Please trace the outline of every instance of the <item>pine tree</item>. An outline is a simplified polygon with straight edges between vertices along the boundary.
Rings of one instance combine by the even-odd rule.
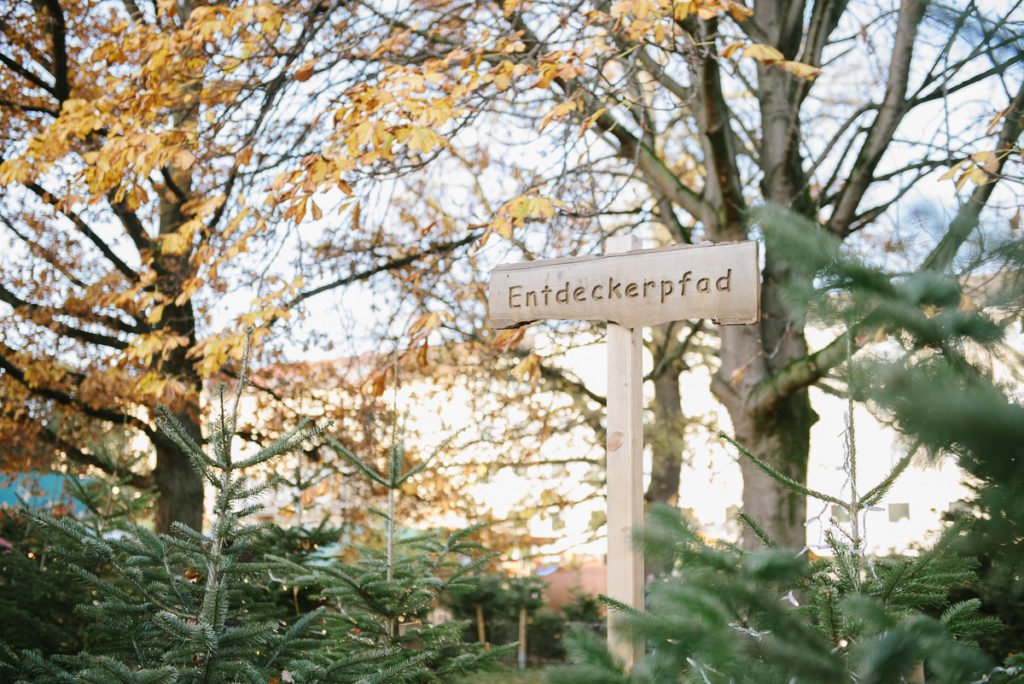
[[[275,479],[254,485],[244,472],[285,454],[322,431],[307,421],[253,454],[237,455],[233,448],[246,362],[243,371],[231,398],[222,385],[205,450],[168,411],[160,413],[161,431],[178,446],[216,493],[209,531],[204,533],[176,523],[171,534],[157,534],[131,520],[119,506],[96,506],[112,492],[82,489],[94,512],[81,521],[24,508],[23,514],[46,533],[64,539],[64,555],[75,560],[65,566],[83,582],[91,600],[77,606],[76,613],[88,632],[85,649],[73,654],[44,654],[37,649],[18,652],[0,643],[0,673],[4,681],[75,682],[359,682],[446,681],[454,676],[493,665],[505,652],[462,642],[463,623],[431,624],[427,617],[442,595],[471,587],[480,568],[490,560],[470,538],[474,527],[444,537],[431,533],[403,535],[394,519],[397,490],[429,466],[429,459],[408,469],[400,441],[390,450],[387,474],[381,475],[326,434],[324,440],[344,455],[364,475],[387,489],[388,511],[382,512],[387,538],[385,550],[364,549],[357,563],[315,556],[316,547],[336,540],[339,532],[326,526],[284,529],[269,523],[251,523],[251,517],[262,509],[258,497],[279,482]]]
[[[833,540],[837,555],[811,563],[787,550],[773,549],[745,553],[726,545],[710,546],[701,541],[694,528],[666,506],[652,509],[644,537],[645,549],[673,563],[676,573],[650,587],[647,613],[629,613],[624,617],[632,633],[646,640],[649,652],[628,676],[606,650],[602,640],[586,632],[574,632],[566,645],[576,664],[554,673],[552,682],[598,681],[603,682],[900,682],[923,662],[930,682],[961,683],[977,679],[990,668],[986,656],[974,646],[973,639],[996,625],[977,614],[977,601],[947,606],[946,595],[951,582],[970,580],[972,562],[949,551],[948,540],[917,558],[874,560],[868,568],[856,559],[852,546]],[[938,620],[927,613],[937,609],[942,612]],[[612,609],[628,611],[625,607],[612,604]]]
[[[311,675],[323,681],[396,682],[422,682],[449,681],[458,675],[493,667],[509,649],[486,650],[483,644],[466,644],[462,638],[466,622],[430,623],[430,614],[445,596],[472,590],[479,572],[493,557],[482,553],[480,545],[470,540],[475,526],[445,536],[432,532],[404,534],[396,518],[396,499],[403,486],[428,467],[436,452],[413,467],[406,467],[404,443],[397,435],[388,453],[385,472],[380,472],[329,435],[324,440],[363,475],[386,491],[387,510],[374,512],[384,521],[385,549],[361,548],[359,561],[346,564],[304,565],[282,558],[277,560],[290,582],[324,598],[335,609],[322,614],[329,646],[318,653]]]
[[[1001,549],[1003,568],[1020,568],[1022,555],[1018,543],[1024,519],[1024,505],[1012,493],[1023,481],[1024,412],[993,379],[992,370],[976,360],[978,350],[997,352],[1007,326],[1018,319],[1023,301],[1019,272],[1024,251],[1019,240],[999,247],[1010,275],[987,293],[994,301],[972,302],[958,278],[932,270],[896,275],[840,251],[839,244],[791,213],[768,209],[755,215],[777,253],[786,253],[803,289],[790,288],[788,304],[803,315],[848,328],[846,348],[826,348],[818,354],[846,354],[844,382],[850,399],[869,400],[903,431],[911,448],[887,477],[867,491],[858,490],[852,435],[844,454],[851,487],[844,497],[813,491],[791,480],[734,442],[744,457],[785,487],[845,509],[851,528],[834,527],[828,538],[831,555],[813,562],[775,546],[751,518],[744,521],[766,542],[765,550],[744,553],[732,546],[703,544],[693,527],[668,508],[652,509],[643,542],[648,553],[666,558],[676,572],[649,588],[647,613],[616,605],[635,634],[647,640],[648,655],[627,675],[598,639],[579,632],[568,641],[575,665],[552,674],[555,682],[845,682],[1024,682],[1024,659],[1016,657],[996,668],[975,643],[1002,626],[981,614],[979,600],[949,602],[950,590],[976,581],[972,551]],[[978,517],[956,521],[936,545],[913,558],[872,558],[866,555],[859,522],[864,511],[878,502],[920,446],[935,454],[955,454],[963,468],[978,478]],[[854,360],[855,349],[880,336],[900,346],[871,361]]]
[[[253,604],[249,580],[265,576],[271,565],[255,556],[265,526],[246,521],[262,507],[253,500],[276,483],[250,485],[242,471],[283,455],[319,431],[306,422],[251,456],[237,456],[233,449],[239,402],[244,386],[244,369],[229,406],[223,385],[205,449],[195,442],[169,412],[162,411],[159,420],[162,432],[178,446],[216,493],[212,520],[208,534],[177,524],[169,535],[157,534],[136,523],[126,526],[126,535],[100,536],[93,527],[69,517],[57,518],[26,508],[24,514],[42,526],[62,533],[79,547],[92,566],[107,565],[110,571],[102,576],[80,563],[69,566],[96,593],[94,602],[79,606],[79,615],[88,622],[94,635],[89,652],[47,658],[34,651],[25,651],[13,666],[24,681],[145,682],[267,682],[272,678],[299,677],[306,665],[299,655],[317,647],[319,641],[306,633],[321,618],[322,608],[307,613],[289,623],[276,610],[266,615],[260,603]]]
[[[31,524],[11,508],[0,508],[0,644],[19,649],[34,648],[46,653],[73,653],[80,649],[88,635],[81,621],[73,615],[73,607],[89,599],[88,591],[67,568],[64,547],[51,531]]]

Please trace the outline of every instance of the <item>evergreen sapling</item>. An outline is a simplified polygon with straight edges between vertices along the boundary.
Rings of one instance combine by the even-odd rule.
[[[308,663],[301,655],[319,647],[319,639],[310,635],[310,627],[321,619],[321,608],[288,622],[277,611],[264,615],[246,602],[248,580],[265,576],[271,565],[255,557],[265,525],[248,523],[246,519],[263,507],[253,500],[276,483],[250,485],[242,471],[279,457],[320,431],[306,422],[250,456],[237,457],[232,447],[244,383],[244,368],[230,405],[222,385],[205,450],[167,410],[161,411],[158,421],[163,434],[187,454],[193,466],[216,491],[210,530],[204,533],[179,524],[168,535],[156,534],[140,525],[128,524],[123,535],[101,536],[93,528],[70,517],[57,518],[25,508],[24,513],[38,524],[59,532],[77,544],[92,566],[105,565],[110,571],[101,576],[79,563],[70,567],[95,593],[95,600],[78,608],[95,633],[90,652],[46,657],[35,651],[23,651],[14,663],[7,659],[7,677],[21,681],[52,682],[261,682],[302,677]]]

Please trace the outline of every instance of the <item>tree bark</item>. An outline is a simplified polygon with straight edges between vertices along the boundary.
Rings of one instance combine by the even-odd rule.
[[[165,308],[158,326],[159,330],[187,338],[188,343],[174,348],[154,360],[154,364],[162,377],[178,381],[188,389],[177,404],[170,407],[173,414],[197,444],[203,444],[200,400],[202,382],[186,352],[196,347],[195,314],[190,300],[178,306],[173,302],[186,278],[191,274],[187,255],[157,254],[153,265],[158,275],[157,286],[165,297],[172,300]],[[157,531],[167,531],[173,522],[183,522],[198,531],[202,530],[204,490],[202,476],[192,468],[187,456],[168,440],[158,439],[155,445],[157,453],[157,465],[154,472],[154,479],[159,495],[156,523]],[[161,234],[171,232],[184,221],[179,204],[163,207],[161,214]]]
[[[187,340],[186,344],[176,344],[152,362],[162,377],[177,380],[187,389],[178,404],[169,408],[197,444],[203,444],[200,399],[203,383],[187,353],[197,346],[196,320],[194,306],[190,296],[179,303],[185,282],[195,274],[191,261],[192,246],[177,255],[162,252],[162,242],[158,240],[153,244],[154,254],[153,267],[157,277],[155,286],[165,306],[157,326],[159,330]],[[157,530],[166,532],[174,522],[180,522],[198,531],[202,531],[204,504],[203,478],[174,444],[159,440],[156,445],[157,461],[154,477],[159,495],[156,523]],[[192,194],[192,171],[166,168],[165,172],[168,182],[160,196],[159,213],[159,236],[175,233],[189,218],[182,209]],[[198,119],[198,104],[193,104],[175,114],[175,123],[179,126]],[[192,2],[179,1],[177,11],[183,25],[192,10]]]
[[[202,479],[192,468],[186,456],[173,444],[162,442],[156,445],[157,463],[153,476],[158,493],[158,499],[156,515],[156,530],[167,533],[174,522],[180,522],[198,531],[202,531],[204,494]],[[193,437],[197,438],[199,434],[197,421],[187,419],[184,413],[175,414]]]
[[[806,482],[808,463],[810,428],[818,418],[811,407],[807,391],[803,390],[776,405],[770,414],[759,416],[737,411],[733,416],[736,439],[753,453],[796,482]],[[792,549],[802,549],[806,544],[807,501],[802,494],[790,491],[775,481],[747,459],[741,459],[741,469],[743,480],[743,511],[759,524],[772,540],[780,546]],[[744,530],[741,542],[743,549],[754,549],[762,547],[762,542],[750,530]]]
[[[682,411],[679,381],[684,366],[679,350],[672,348],[679,345],[674,336],[679,334],[674,324],[666,324],[651,328],[652,342],[649,346],[655,365],[653,409],[654,421],[645,427],[646,441],[652,447],[652,464],[651,477],[645,496],[646,503],[662,502],[675,506],[678,498],[685,441],[686,418]],[[665,357],[676,357],[666,363]]]

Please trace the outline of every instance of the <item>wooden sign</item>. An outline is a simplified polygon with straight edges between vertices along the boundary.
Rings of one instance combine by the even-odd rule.
[[[706,318],[725,324],[748,324],[757,321],[759,294],[758,244],[752,241],[734,243],[682,246],[599,256],[545,260],[500,266],[492,270],[489,303],[491,325],[499,329],[533,321],[548,319],[608,320],[629,328],[678,320]]]
[[[643,326],[685,319],[708,318],[723,324],[750,324],[759,321],[760,284],[758,245],[753,241],[640,250],[640,240],[631,236],[608,238],[605,256],[557,259],[499,266],[492,271],[489,293],[490,320],[494,327],[503,328],[543,319],[608,320],[607,343],[608,347],[607,446],[607,596],[634,609],[644,611],[644,571],[642,554],[632,541],[632,533],[643,524]],[[608,645],[629,670],[643,655],[643,643],[628,636],[620,627],[614,611],[609,611]]]

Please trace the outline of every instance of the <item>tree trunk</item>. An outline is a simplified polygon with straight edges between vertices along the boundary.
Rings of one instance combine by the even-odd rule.
[[[180,522],[197,531],[202,531],[204,494],[202,479],[193,469],[186,455],[182,454],[174,443],[162,441],[156,445],[157,457],[157,465],[154,471],[154,482],[159,495],[156,516],[156,530],[166,533],[173,522]],[[200,434],[198,422],[189,418],[183,412],[175,415],[193,438],[199,440]]]
[[[762,287],[762,320],[760,325],[722,327],[721,367],[715,378],[713,389],[730,413],[736,439],[752,453],[796,482],[806,483],[810,441],[810,429],[818,418],[811,406],[807,389],[765,405],[752,404],[751,397],[759,383],[772,377],[791,361],[805,357],[807,353],[803,316],[786,305],[781,295],[781,286],[790,276],[784,263],[770,253],[766,259]],[[747,459],[741,457],[741,469],[744,481],[743,510],[780,546],[801,550],[806,544],[806,497],[790,490],[770,477]],[[748,549],[761,547],[761,541],[745,529],[741,545]]]
[[[162,250],[162,241],[158,239],[153,243],[154,253],[153,267],[157,277],[154,287],[164,308],[155,328],[187,343],[178,343],[154,358],[153,364],[163,378],[177,380],[186,389],[170,409],[197,444],[202,444],[200,397],[202,389],[202,381],[188,355],[197,345],[195,310],[190,296],[178,303],[186,282],[196,275],[191,261],[192,245],[180,253],[167,253]],[[157,440],[157,462],[154,477],[159,496],[156,524],[157,530],[166,532],[174,522],[182,522],[197,531],[202,531],[204,489],[202,476],[192,468],[187,456],[181,453],[173,443]],[[183,209],[192,195],[192,170],[168,168],[164,169],[169,181],[160,196],[159,213],[159,236],[174,234],[190,218]],[[193,104],[175,114],[175,124],[179,126],[198,119],[198,106],[194,97]],[[191,2],[181,1],[176,9],[183,24],[192,10]]]
[[[677,504],[680,485],[680,474],[685,446],[685,431],[686,419],[682,413],[678,371],[669,370],[654,379],[655,392],[653,409],[655,420],[648,428],[647,441],[652,446],[652,466],[651,477],[645,496],[646,503],[663,502],[673,506]]]
[[[792,361],[805,357],[808,351],[804,333],[804,313],[786,304],[781,288],[793,278],[784,255],[766,253],[761,295],[761,322],[755,325],[722,328],[721,367],[715,379],[714,390],[730,412],[736,439],[755,455],[798,483],[806,483],[811,427],[817,419],[805,390],[763,405],[750,402],[753,391],[758,384],[769,379]],[[800,147],[793,136],[793,127],[799,120],[799,84],[781,70],[759,65],[758,75],[762,133],[760,155],[764,175],[760,184],[765,201],[814,217],[814,211],[804,173]],[[744,512],[779,545],[800,550],[806,545],[806,498],[774,480],[746,458],[741,458]],[[793,11],[797,4],[767,1],[756,4],[756,15],[771,44],[776,45],[791,60],[800,47],[803,11]],[[750,550],[763,544],[750,530],[743,530],[742,546]],[[732,232],[733,226],[723,226],[722,233]]]
[[[817,418],[811,407],[807,392],[802,391],[788,399],[780,402],[770,414],[756,417],[740,412],[733,416],[736,439],[754,454],[796,482],[806,483],[810,428]],[[807,502],[805,496],[784,487],[767,475],[748,459],[741,457],[741,468],[743,479],[743,510],[780,546],[792,549],[802,549],[806,543]],[[749,530],[744,530],[742,538],[743,549],[754,549],[762,546],[762,542]]]
[[[188,343],[165,352],[153,361],[162,377],[180,382],[186,389],[182,397],[169,408],[197,444],[202,444],[200,397],[202,383],[187,353],[196,346],[195,318],[191,300],[177,306],[171,301],[165,308],[158,326],[160,330],[188,339]],[[198,531],[202,531],[203,501],[203,481],[201,475],[192,468],[187,456],[168,440],[159,439],[156,444],[157,462],[154,477],[159,496],[156,524],[158,531],[167,531],[173,522],[178,521],[186,524]],[[190,270],[188,256],[157,254],[154,267],[158,274],[157,285],[169,300],[174,300]],[[161,233],[168,232],[163,228],[174,226],[170,222],[162,221]],[[181,212],[166,210],[163,217]]]
[[[673,506],[677,504],[680,484],[680,474],[685,446],[686,419],[682,411],[679,379],[686,366],[683,356],[687,342],[681,342],[677,339],[679,332],[675,323],[651,327],[651,342],[648,346],[654,362],[653,380],[654,396],[652,405],[654,421],[645,428],[645,441],[652,447],[652,465],[651,478],[644,498],[647,503],[663,502]]]

